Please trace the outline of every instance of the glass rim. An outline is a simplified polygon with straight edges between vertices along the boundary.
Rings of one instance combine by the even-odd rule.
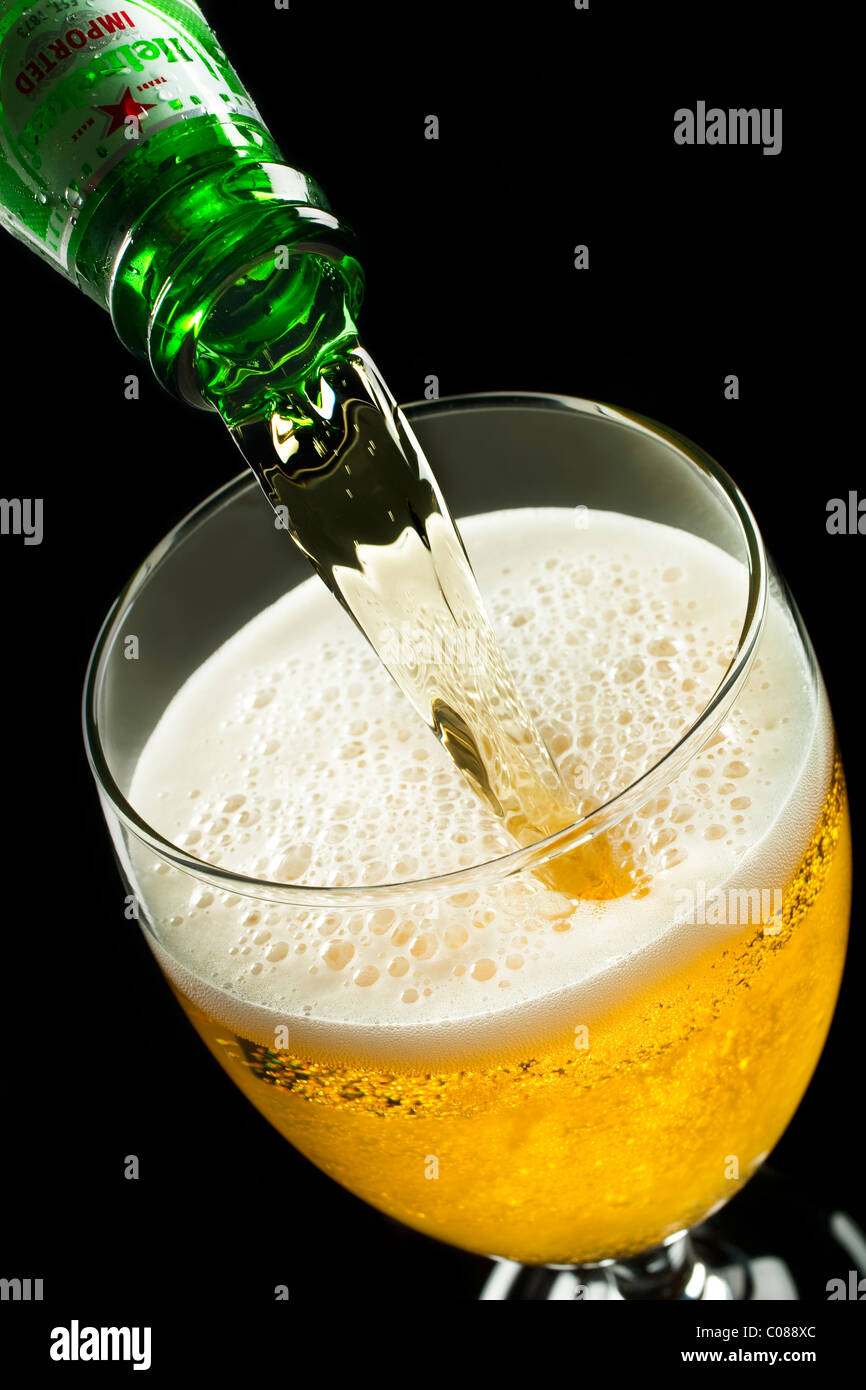
[[[165,535],[136,569],[104,619],[91,652],[83,689],[82,722],[87,758],[98,789],[124,827],[165,862],[220,890],[251,898],[305,907],[376,908],[394,900],[458,892],[495,883],[536,868],[582,845],[618,822],[631,806],[642,803],[674,781],[721,724],[746,681],[763,627],[768,597],[768,560],[757,522],[740,489],[715,460],[688,438],[648,417],[604,403],[560,394],[524,391],[472,393],[412,402],[400,407],[409,418],[477,407],[515,408],[525,404],[601,416],[674,448],[684,461],[704,477],[738,522],[747,562],[748,586],[744,617],[733,656],[713,694],[677,741],[647,770],[591,812],[548,837],[478,863],[442,874],[397,882],[359,885],[287,884],[240,873],[196,859],[149,826],[127,800],[111,773],[100,733],[97,703],[119,620],[166,558],[216,511],[242,492],[258,485],[249,470],[235,476],[202,501]]]

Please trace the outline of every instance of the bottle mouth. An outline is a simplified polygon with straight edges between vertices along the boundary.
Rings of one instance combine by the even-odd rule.
[[[147,330],[148,357],[155,376],[169,392],[195,408],[219,412],[230,427],[265,413],[281,388],[305,378],[323,357],[333,356],[335,344],[358,336],[355,323],[363,296],[364,280],[352,232],[330,214],[312,206],[282,206],[266,209],[256,223],[254,238],[244,236],[244,262],[237,263],[235,230],[229,222],[187,251],[173,264],[155,300]]]

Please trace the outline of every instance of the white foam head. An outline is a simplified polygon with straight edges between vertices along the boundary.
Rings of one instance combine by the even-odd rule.
[[[667,962],[705,946],[707,928],[682,926],[683,885],[782,887],[794,869],[818,815],[829,773],[831,735],[825,699],[809,678],[799,641],[781,603],[773,596],[749,686],[723,727],[667,792],[628,817],[621,831],[648,880],[644,894],[601,905],[573,901],[528,875],[487,888],[356,910],[290,906],[232,897],[136,853],[137,886],[162,947],[157,953],[183,989],[236,1030],[266,1043],[282,1019],[319,1052],[443,1056],[515,1041],[562,1014],[585,1018],[644,974],[652,957]],[[514,844],[466,786],[443,750],[400,695],[345,614],[315,577],[259,615],[202,665],[175,697],[141,755],[130,792],[131,803],[160,833],[201,860],[277,882],[336,886],[377,884],[438,875],[507,854]],[[577,529],[571,510],[539,509],[487,514],[461,522],[461,530],[511,670],[583,813],[596,807],[658,761],[703,709],[730,661],[741,626],[746,590],[745,569],[717,548],[687,533],[614,513],[588,512]]]

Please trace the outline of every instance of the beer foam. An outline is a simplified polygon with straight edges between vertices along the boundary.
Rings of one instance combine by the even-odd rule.
[[[719,731],[664,793],[626,815],[615,836],[641,877],[635,894],[607,903],[577,902],[528,873],[486,886],[351,909],[281,904],[222,892],[158,861],[140,845],[133,855],[136,888],[154,932],[158,958],[183,991],[238,1032],[267,1044],[278,1021],[291,1021],[294,1039],[329,1055],[443,1056],[491,1045],[491,1028],[512,1040],[561,1014],[583,1021],[644,978],[655,958],[664,966],[705,947],[714,928],[685,922],[684,891],[741,886],[767,891],[784,888],[803,852],[827,791],[833,735],[822,686],[815,688],[790,616],[772,592],[764,632],[746,690]],[[447,754],[398,692],[357,630],[317,578],[311,578],[253,619],[199,667],[170,703],[140,757],[128,799],[150,825],[197,860],[270,881],[312,886],[373,885],[433,877],[508,854],[515,844],[468,788]],[[745,568],[718,548],[681,530],[616,513],[545,508],[484,514],[459,523],[482,593],[518,687],[555,757],[581,814],[595,809],[660,760],[706,706],[735,652],[747,591]]]

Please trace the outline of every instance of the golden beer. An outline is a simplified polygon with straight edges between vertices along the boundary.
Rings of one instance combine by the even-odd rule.
[[[379,1070],[359,1064],[337,1065],[280,1052],[237,1036],[174,988],[194,1026],[228,1073],[265,1117],[317,1166],[372,1205],[415,1228],[464,1248],[527,1263],[584,1263],[650,1248],[674,1232],[693,1225],[734,1194],[777,1141],[798,1105],[819,1057],[831,1021],[844,961],[850,900],[851,846],[844,782],[839,764],[801,867],[785,890],[782,929],[770,936],[759,923],[720,950],[711,946],[685,968],[638,991],[592,1023],[588,1048],[577,1048],[571,1029],[510,1061],[485,1065],[483,1060],[447,1071]]]

